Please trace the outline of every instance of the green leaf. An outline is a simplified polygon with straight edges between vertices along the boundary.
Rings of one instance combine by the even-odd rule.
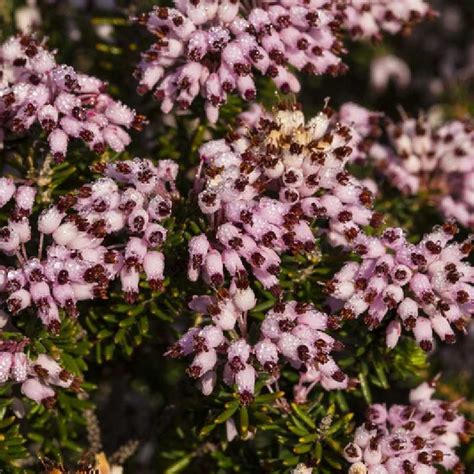
[[[239,406],[238,402],[234,402],[236,403],[231,403],[229,407],[225,410],[218,416],[216,417],[214,421],[217,425],[223,423],[229,419],[237,410]]]
[[[366,402],[368,405],[372,404],[372,397],[369,385],[368,384],[366,376],[361,372],[359,374],[359,380],[361,388],[362,393]]]
[[[284,396],[284,392],[280,391],[278,392],[270,393],[262,395],[257,396],[255,399],[254,403],[257,404],[267,404],[271,403],[280,398]]]
[[[312,445],[310,444],[301,444],[294,447],[293,450],[296,454],[303,454],[308,452],[311,451]]]
[[[383,368],[381,363],[375,360],[374,359],[373,364],[374,368],[380,382],[381,386],[384,390],[389,388],[389,384],[386,376],[384,368]]]
[[[316,429],[316,426],[314,422],[305,412],[303,407],[293,402],[292,404],[291,402],[291,407],[298,417],[312,429]]]
[[[240,429],[242,438],[246,438],[247,434],[248,434],[249,424],[249,417],[248,410],[245,406],[240,409]]]
[[[212,424],[207,425],[202,428],[199,433],[199,437],[203,438],[210,434],[216,427],[217,425],[216,423],[212,423]]]
[[[165,474],[176,474],[183,471],[190,463],[193,456],[189,455],[184,457],[165,470]]]

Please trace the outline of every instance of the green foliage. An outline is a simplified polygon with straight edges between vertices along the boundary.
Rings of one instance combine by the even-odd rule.
[[[314,467],[313,472],[318,473],[328,473],[342,469],[341,452],[353,428],[351,421],[354,415],[346,412],[341,406],[345,407],[344,395],[341,391],[326,397],[322,394],[309,404],[301,405],[292,402],[286,423],[277,434],[277,439],[281,446],[278,461],[282,462],[283,466],[295,466],[300,463]]]

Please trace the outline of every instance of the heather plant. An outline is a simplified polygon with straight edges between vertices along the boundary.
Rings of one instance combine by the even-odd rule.
[[[474,185],[472,55],[457,50],[468,45],[474,10],[463,2],[412,0],[312,0],[308,1],[152,0],[4,0],[0,10],[0,472],[219,473],[374,474],[469,472],[474,468],[472,358],[474,299],[473,239]],[[443,84],[432,66],[456,60],[455,75]]]

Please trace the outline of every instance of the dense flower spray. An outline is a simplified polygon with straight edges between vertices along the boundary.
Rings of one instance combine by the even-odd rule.
[[[201,165],[195,184],[201,211],[208,216],[215,234],[209,237],[203,234],[195,237],[189,243],[190,257],[188,275],[194,282],[202,271],[207,282],[214,286],[220,286],[224,280],[224,268],[233,276],[248,267],[265,288],[278,291],[278,277],[281,254],[313,251],[316,239],[310,225],[316,218],[328,221],[327,231],[330,242],[335,245],[367,245],[372,240],[359,229],[366,225],[379,226],[382,217],[371,210],[372,192],[346,171],[346,163],[355,155],[359,156],[360,150],[357,146],[357,135],[349,126],[332,119],[332,111],[326,109],[307,123],[303,114],[294,106],[258,118],[258,109],[254,127],[246,128],[246,120],[252,120],[252,116],[243,116],[243,125],[226,139],[211,141],[200,147]]]
[[[48,407],[52,407],[55,402],[55,394],[54,387],[69,388],[76,391],[80,390],[80,380],[67,371],[62,368],[54,359],[47,355],[41,354],[34,360],[30,359],[24,352],[26,346],[30,342],[26,339],[19,341],[14,341],[0,340],[0,385],[9,381],[15,383],[21,383],[21,392],[30,399],[38,403],[41,403]]]
[[[321,112],[308,121],[293,98],[269,112],[254,100],[260,95],[266,101],[274,87],[284,93],[297,93],[317,76],[344,74],[345,40],[378,41],[386,34],[406,34],[417,22],[435,15],[425,0],[173,0],[133,19],[153,35],[153,45],[143,52],[135,73],[139,94],[153,94],[165,113],[202,106],[207,118],[161,117],[138,146],[144,146],[151,159],[129,158],[130,129],[141,129],[145,118],[109,95],[106,83],[56,62],[54,51],[26,32],[42,30],[57,42],[61,35],[48,29],[62,13],[50,11],[33,1],[15,16],[25,33],[0,43],[0,147],[5,143],[0,182],[0,459],[13,446],[15,468],[30,467],[23,445],[47,456],[59,446],[75,447],[78,422],[89,419],[90,452],[80,460],[78,471],[118,469],[138,441],[107,460],[102,452],[96,421],[83,407],[98,398],[85,392],[93,386],[81,380],[88,369],[101,401],[119,392],[120,404],[114,404],[113,422],[125,398],[137,432],[142,431],[142,415],[157,414],[165,429],[151,430],[160,440],[160,457],[152,456],[156,440],[148,439],[133,469],[146,470],[147,459],[163,472],[217,470],[233,465],[245,472],[289,471],[295,474],[348,471],[352,474],[434,474],[442,469],[458,474],[464,470],[456,449],[473,429],[460,413],[466,406],[449,383],[439,388],[455,403],[431,399],[435,388],[428,382],[411,391],[408,405],[372,404],[372,400],[396,400],[411,380],[431,377],[426,351],[434,353],[438,339],[450,344],[474,322],[474,271],[469,263],[474,241],[462,228],[458,240],[455,219],[466,228],[474,227],[474,128],[470,120],[454,120],[441,125],[427,115],[394,123],[352,102],[332,111],[327,99]],[[115,16],[116,0],[52,0],[45,3],[67,5],[66,50],[78,47],[92,70],[103,63],[115,77],[113,90],[126,91],[127,54],[137,46],[118,34],[126,23]],[[350,58],[358,66],[374,57],[372,83],[382,93],[391,78],[413,92],[409,68],[387,47]],[[185,389],[174,407],[167,403],[181,381],[175,369],[163,374],[157,389],[155,371],[179,365],[159,358],[167,344],[166,357],[185,360],[187,375],[209,399],[198,401]],[[133,383],[127,388],[103,366],[121,350],[129,357],[143,343],[138,372],[125,370]],[[426,195],[445,215],[444,225],[425,228],[426,220],[403,214],[426,204]],[[74,6],[91,14],[97,51],[83,50],[80,39],[91,40]],[[401,192],[400,205],[378,191],[375,179],[386,176]],[[226,101],[226,119],[246,101],[249,105],[233,128],[223,121],[214,126]],[[178,163],[154,158],[179,156],[187,199],[181,201],[176,187]],[[17,393],[50,409],[57,402],[58,410],[49,414],[39,405],[25,415]],[[165,248],[176,266],[164,292]],[[44,462],[45,470],[67,471],[61,464]],[[26,419],[20,424],[3,417],[9,411]],[[46,149],[50,148],[41,170],[35,160]],[[77,165],[50,166],[73,156]],[[368,409],[366,422],[356,428],[365,404]],[[393,209],[393,215],[381,215],[375,208]],[[256,442],[229,444],[235,437]],[[335,101],[355,94],[347,89]],[[415,339],[399,341],[403,331]],[[341,81],[323,82],[329,90]],[[63,390],[82,393],[75,399]],[[229,442],[222,442],[223,423]],[[111,8],[110,15],[95,14]]]
[[[399,123],[390,123],[386,130],[392,146],[375,145],[371,151],[378,165],[387,176],[392,184],[408,195],[420,192],[429,193],[431,198],[445,216],[454,218],[465,227],[474,228],[474,127],[471,121],[451,121],[437,127],[432,124],[429,116],[422,115],[418,119],[406,117]]]
[[[344,26],[353,38],[363,38],[375,40],[380,40],[384,32],[391,34],[395,34],[400,32],[405,33],[409,32],[413,25],[424,19],[433,17],[435,13],[431,8],[428,3],[421,0],[345,0],[341,2],[335,2],[339,7],[342,12],[344,20]],[[344,4],[341,8],[340,4]]]
[[[347,2],[319,0],[258,1],[253,3],[246,1],[212,0],[198,1],[176,0],[173,8],[156,6],[150,13],[137,18],[156,38],[156,42],[144,53],[135,73],[140,82],[138,92],[145,93],[154,89],[154,97],[162,102],[162,110],[169,113],[176,105],[185,110],[199,94],[204,98],[207,117],[212,123],[217,120],[220,106],[227,101],[227,95],[235,91],[245,100],[253,101],[256,96],[255,72],[270,77],[282,92],[298,92],[301,87],[297,78],[288,67],[315,75],[327,73],[336,74],[346,71],[340,57],[344,51],[341,35],[344,29],[355,38],[379,38],[382,30],[395,33],[430,14],[430,9],[424,1],[382,1],[371,2],[352,0]]]
[[[200,148],[201,163],[195,181],[195,191],[201,211],[209,218],[209,232],[192,237],[189,242],[188,277],[194,282],[201,276],[211,288],[218,289],[214,296],[193,297],[190,308],[211,319],[212,325],[191,328],[168,352],[168,356],[179,357],[193,354],[195,358],[188,370],[189,376],[199,379],[203,393],[209,394],[217,381],[217,367],[224,365],[223,376],[227,384],[236,384],[244,404],[251,402],[256,376],[265,371],[271,384],[279,378],[281,362],[285,361],[300,372],[300,379],[294,390],[295,399],[302,404],[317,383],[327,390],[347,387],[349,380],[329,354],[343,346],[324,332],[332,321],[327,315],[302,302],[284,302],[281,297],[260,325],[258,343],[249,343],[247,313],[256,306],[256,297],[251,287],[248,271],[278,298],[282,295],[278,277],[282,253],[313,252],[317,240],[310,224],[317,218],[323,222],[321,227],[333,245],[343,245],[349,248],[367,246],[367,253],[378,251],[377,239],[369,237],[362,231],[362,226],[380,224],[382,218],[371,210],[372,192],[346,171],[346,163],[365,156],[364,141],[374,134],[374,115],[352,104],[348,104],[337,114],[327,107],[315,118],[307,122],[296,105],[284,106],[271,114],[257,104],[239,117],[239,127],[225,139],[210,141]],[[357,123],[359,132],[342,122],[342,118],[351,123]],[[226,288],[226,273],[231,277],[230,287]]]
[[[441,466],[451,472],[460,473],[464,470],[455,451],[461,440],[471,429],[470,424],[458,413],[456,404],[445,402],[431,398],[435,390],[430,384],[424,383],[410,392],[410,405],[392,405],[388,410],[384,404],[376,404],[369,407],[366,423],[356,429],[354,440],[344,448],[344,456],[351,465],[349,474],[397,474],[401,473],[420,474],[434,474],[439,472],[437,466]]]
[[[473,269],[466,260],[473,248],[471,238],[459,243],[452,240],[458,228],[452,223],[447,223],[442,227],[436,228],[430,233],[425,235],[417,245],[408,242],[402,228],[389,228],[385,230],[375,249],[358,249],[362,259],[361,263],[353,262],[346,263],[343,267],[326,286],[327,293],[331,295],[330,304],[334,310],[339,310],[339,316],[342,320],[356,318],[364,314],[364,321],[370,329],[378,327],[386,317],[392,319],[387,327],[386,343],[391,349],[397,344],[402,328],[412,332],[417,342],[424,350],[429,351],[433,348],[433,331],[444,341],[452,343],[455,339],[453,327],[463,331],[474,314],[474,304]]]
[[[130,143],[130,138],[126,130],[132,127],[140,129],[144,121],[143,117],[106,93],[106,84],[97,78],[78,73],[70,66],[57,64],[53,53],[47,50],[45,45],[30,36],[16,36],[9,39],[0,46],[0,144],[8,132],[21,135],[38,122],[47,135],[51,154],[58,163],[65,159],[70,138],[80,138],[92,150],[101,154],[108,146],[119,153]]]
[[[266,315],[259,329],[259,340],[253,345],[249,340],[249,332],[247,312],[255,306],[256,301],[251,288],[238,281],[232,284],[229,291],[221,291],[215,296],[194,297],[190,305],[192,309],[209,317],[209,324],[191,328],[166,354],[172,357],[195,356],[188,370],[188,376],[199,380],[202,392],[207,395],[212,392],[217,380],[217,373],[222,371],[224,382],[229,385],[235,384],[240,395],[241,404],[246,405],[252,402],[256,378],[262,373],[266,374],[268,386],[274,383],[279,379],[281,366],[286,362],[301,373],[303,379],[295,394],[298,398],[303,390],[307,394],[312,387],[319,383],[327,390],[347,388],[348,378],[337,365],[330,353],[341,348],[341,344],[325,332],[328,324],[328,316],[308,304],[293,301],[287,302],[279,302]]]
[[[300,88],[298,78],[288,70],[288,65],[315,74],[330,72],[334,74],[344,70],[339,56],[343,47],[337,36],[340,23],[333,11],[331,3],[314,0],[306,3],[299,0],[287,2],[258,2],[254,4],[243,1],[214,0],[193,2],[184,0],[174,2],[174,8],[156,7],[153,11],[139,19],[157,39],[150,49],[143,53],[136,75],[140,81],[139,92],[144,93],[155,88],[154,96],[162,102],[162,110],[169,113],[175,104],[186,109],[199,94],[204,97],[207,116],[211,122],[217,121],[219,106],[226,102],[228,94],[236,90],[246,100],[253,101],[256,96],[256,85],[253,77],[255,70],[271,78],[283,92],[298,92]]]
[[[60,323],[59,309],[63,309],[69,316],[77,316],[76,302],[96,298],[107,298],[108,286],[113,279],[120,277],[126,300],[131,303],[137,297],[140,272],[144,271],[150,286],[158,290],[163,279],[164,258],[159,249],[166,238],[166,229],[160,224],[171,212],[177,166],[174,162],[165,160],[158,162],[157,166],[146,160],[136,159],[102,166],[103,177],[94,182],[84,185],[76,191],[60,198],[56,204],[41,213],[33,236],[29,217],[33,205],[35,192],[33,187],[22,185],[17,187],[12,179],[1,177],[0,206],[6,205],[10,199],[14,202],[8,224],[0,230],[0,252],[17,260],[14,266],[0,266],[0,293],[4,294],[7,307],[11,313],[16,314],[32,306],[44,325],[53,330],[58,330]],[[37,239],[38,249],[34,256],[28,253],[27,244],[32,242]],[[48,236],[53,240],[42,252]],[[119,242],[113,239],[121,234]]]
[[[336,120],[351,127],[352,139],[350,143],[352,150],[350,157],[350,161],[360,164],[365,164],[368,153],[371,149],[373,145],[380,136],[382,132],[381,125],[384,116],[383,113],[371,111],[353,102],[348,102],[343,104],[334,116],[333,120]]]

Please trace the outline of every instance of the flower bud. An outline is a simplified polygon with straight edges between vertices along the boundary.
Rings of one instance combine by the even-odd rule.
[[[34,378],[30,378],[22,384],[21,390],[24,395],[37,403],[41,403],[47,399],[55,397],[55,392],[48,386],[44,385]]]

